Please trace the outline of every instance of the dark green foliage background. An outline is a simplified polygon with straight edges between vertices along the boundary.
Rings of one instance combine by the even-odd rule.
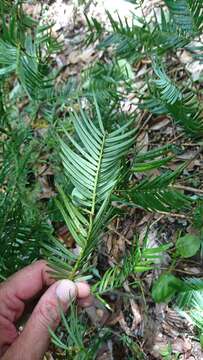
[[[0,276],[2,280],[19,269],[37,259],[44,257],[48,260],[57,278],[85,279],[91,281],[93,294],[106,306],[108,305],[102,295],[120,288],[126,279],[133,277],[132,292],[138,289],[141,281],[137,274],[154,270],[157,258],[161,258],[166,251],[170,253],[172,264],[154,285],[152,292],[153,299],[158,302],[171,300],[174,294],[179,293],[177,303],[181,308],[190,307],[192,302],[202,306],[202,281],[194,279],[185,280],[176,276],[176,265],[180,259],[175,244],[163,244],[154,249],[147,248],[147,233],[141,245],[137,236],[121,261],[101,275],[93,260],[108,225],[116,217],[125,217],[127,207],[141,209],[155,213],[175,213],[184,215],[195,229],[202,248],[202,197],[181,193],[175,185],[191,161],[182,164],[173,172],[166,167],[182,149],[165,143],[162,147],[152,148],[146,153],[140,153],[138,138],[143,126],[142,112],[151,114],[154,119],[162,114],[178,125],[186,138],[198,143],[202,141],[203,127],[201,96],[186,69],[184,83],[169,72],[170,55],[175,56],[177,50],[184,49],[195,53],[194,57],[202,62],[202,54],[192,44],[193,39],[199,39],[203,29],[203,9],[201,0],[165,0],[166,9],[162,7],[159,20],[155,15],[152,27],[144,18],[136,19],[140,24],[131,24],[107,13],[112,29],[108,31],[95,19],[86,19],[88,27],[85,46],[91,44],[104,52],[103,58],[90,66],[82,75],[79,83],[72,78],[56,86],[62,70],[58,68],[53,55],[63,51],[63,45],[51,34],[51,25],[42,25],[24,13],[22,1],[0,1],[0,162]],[[94,329],[94,337],[89,336],[88,326],[73,307],[68,321],[62,313],[67,339],[63,343],[60,328],[58,336],[52,333],[53,343],[63,349],[65,356],[75,359],[94,359],[101,343],[113,335],[109,329]],[[55,195],[52,199],[42,199],[38,170],[43,164],[52,169],[52,189]],[[76,255],[57,239],[56,223],[66,224],[74,240],[74,244],[80,247],[80,254]],[[147,60],[149,64],[145,77],[146,89],[138,91],[134,85],[133,69],[142,60]],[[139,101],[138,108],[130,113],[123,111],[122,104],[132,92]],[[119,334],[116,339],[129,348],[132,356],[141,354],[130,338]],[[194,311],[191,317],[202,334],[203,323]],[[159,169],[160,176],[148,175],[152,169]],[[143,175],[140,181],[135,178],[138,173]],[[46,131],[39,131],[41,123]],[[140,1],[130,1],[139,5]]]

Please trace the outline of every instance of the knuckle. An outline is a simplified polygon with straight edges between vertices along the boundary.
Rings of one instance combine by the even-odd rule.
[[[44,260],[37,260],[36,263],[42,265],[40,266],[45,267],[47,264],[48,263]]]

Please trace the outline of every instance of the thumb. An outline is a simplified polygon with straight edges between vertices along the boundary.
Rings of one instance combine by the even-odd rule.
[[[22,333],[15,342],[8,350],[2,360],[8,360],[12,359],[19,360],[39,360],[43,359],[44,354],[47,350],[49,345],[49,339],[50,337],[48,327],[50,327],[54,331],[60,322],[59,302],[64,311],[66,311],[72,299],[74,299],[77,295],[77,287],[71,280],[63,280],[55,283],[50,287],[40,299],[26,325]]]

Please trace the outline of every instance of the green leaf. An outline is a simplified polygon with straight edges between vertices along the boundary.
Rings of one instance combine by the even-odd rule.
[[[131,80],[133,80],[135,75],[134,74],[133,69],[130,63],[125,59],[120,59],[119,61],[118,59],[118,64],[124,77],[128,77]]]
[[[173,104],[182,98],[182,94],[180,91],[170,78],[167,76],[165,71],[163,65],[159,65],[158,63],[154,63],[153,65],[153,69],[158,78],[159,79],[154,80],[154,82],[158,89],[160,89],[160,93],[161,97],[166,103]]]
[[[93,93],[94,105],[96,119],[91,119],[88,113],[83,111],[82,106],[79,106],[79,113],[74,111],[71,118],[73,122],[77,137],[72,135],[65,131],[66,141],[60,138],[61,152],[61,157],[65,174],[68,180],[73,186],[73,191],[71,187],[71,195],[66,194],[60,186],[57,186],[60,196],[56,203],[73,238],[80,249],[80,253],[72,263],[74,270],[68,275],[74,279],[84,273],[87,269],[85,265],[88,263],[89,258],[95,249],[101,238],[101,234],[107,223],[113,218],[113,208],[110,202],[113,189],[117,186],[122,169],[122,159],[134,142],[136,129],[128,130],[133,121],[128,122],[112,131],[107,131],[104,127],[102,116],[95,96]],[[50,252],[51,248],[45,247],[45,249],[57,276],[60,277],[60,261],[62,270],[61,277],[65,272],[70,270],[64,266],[67,258],[65,250],[62,259],[60,256],[60,248],[56,251],[54,259]]]
[[[23,35],[21,39],[15,39],[16,34],[18,31],[18,26],[14,15],[10,22],[9,29],[7,29],[4,18],[3,20],[3,26],[4,26],[2,38],[0,40],[0,78],[11,73],[15,73],[19,81],[30,97],[38,99],[42,90],[44,91],[48,88],[53,86],[52,80],[48,75],[48,71],[47,71],[49,63],[48,59],[50,55],[56,51],[57,45],[57,40],[52,40],[51,33],[47,29],[46,36],[40,28],[33,28],[34,37],[26,32],[26,36]],[[22,18],[27,21],[23,25],[27,28],[28,24],[27,22],[28,18],[24,17]],[[44,39],[39,43],[39,32]],[[34,22],[31,26],[38,24]],[[42,55],[42,53],[46,53],[46,55]]]
[[[193,91],[187,89],[187,90],[182,91],[182,95],[178,96],[180,90],[176,92],[174,87],[169,85],[166,93],[161,94],[162,93],[161,88],[157,89],[149,87],[150,94],[144,98],[143,97],[143,102],[140,106],[140,108],[145,109],[157,115],[165,114],[171,117],[176,123],[180,124],[189,135],[198,138],[202,137],[203,133],[203,119],[201,107],[198,97],[194,95]],[[160,82],[163,86],[163,92],[164,90],[164,82]],[[166,94],[168,95],[165,97]]]
[[[171,156],[170,156],[163,159],[157,160],[155,160],[148,162],[139,163],[135,161],[135,165],[133,166],[132,171],[138,173],[136,172],[140,172],[151,171],[149,170],[160,168],[160,167],[165,165],[174,158]]]
[[[74,197],[78,196],[78,201],[82,206],[90,208],[93,214],[97,204],[101,204],[106,197],[111,193],[117,182],[118,176],[121,170],[121,160],[128,150],[134,141],[134,135],[136,130],[126,131],[126,128],[131,124],[126,124],[115,131],[108,133],[104,130],[100,112],[96,100],[94,100],[97,116],[97,127],[80,106],[80,114],[74,112],[73,117],[73,123],[80,142],[77,143],[74,138],[67,133],[66,134],[72,144],[72,147],[61,140],[61,155],[66,175],[71,181],[77,191],[74,190]]]
[[[159,278],[154,284],[152,290],[152,296],[155,302],[159,303],[164,302],[169,302],[176,292],[181,289],[182,283],[182,281],[173,275],[171,274],[162,274]]]
[[[174,209],[178,210],[191,209],[192,204],[192,200],[190,197],[183,194],[177,191],[172,185],[175,180],[180,174],[186,165],[186,163],[175,171],[172,172],[168,171],[156,177],[147,177],[139,183],[131,188],[124,192],[125,195],[131,202],[128,204],[135,207],[136,205],[151,211],[162,211],[166,212]]]
[[[194,256],[197,252],[199,250],[201,241],[200,242],[200,237],[193,235],[189,235],[189,234],[179,238],[176,243],[176,248],[177,254],[184,258],[188,258]]]
[[[200,341],[201,347],[203,350],[203,332],[200,336]]]
[[[203,26],[203,13],[202,0],[165,0],[166,5],[167,5],[175,23],[177,26],[179,28],[186,33],[192,34],[194,32],[198,32],[202,30]]]
[[[200,333],[203,333],[203,319],[202,315],[203,311],[203,280],[199,278],[187,278],[183,280],[181,291],[177,295],[176,300],[175,298],[176,304],[176,309],[181,315],[181,316],[185,317],[187,321],[195,326],[199,329]]]

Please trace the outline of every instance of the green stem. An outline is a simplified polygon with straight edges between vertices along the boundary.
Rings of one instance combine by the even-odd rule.
[[[88,239],[91,233],[93,224],[93,220],[95,213],[96,200],[97,192],[97,188],[99,179],[99,175],[102,161],[104,148],[106,137],[104,134],[103,140],[101,145],[101,149],[99,157],[99,160],[96,173],[94,185],[93,192],[92,201],[92,205],[90,217],[90,224],[87,239]]]
[[[87,236],[86,240],[86,244],[88,244],[89,240],[90,240],[92,231],[94,218],[95,214],[96,200],[98,183],[99,181],[99,177],[101,166],[103,155],[104,148],[106,137],[105,133],[103,139],[101,146],[101,147],[98,164],[95,178],[93,191],[92,200],[92,205],[89,220],[89,227]],[[85,249],[86,248],[83,248],[69,276],[70,279],[73,280],[77,272],[80,265],[80,263],[84,255]]]

